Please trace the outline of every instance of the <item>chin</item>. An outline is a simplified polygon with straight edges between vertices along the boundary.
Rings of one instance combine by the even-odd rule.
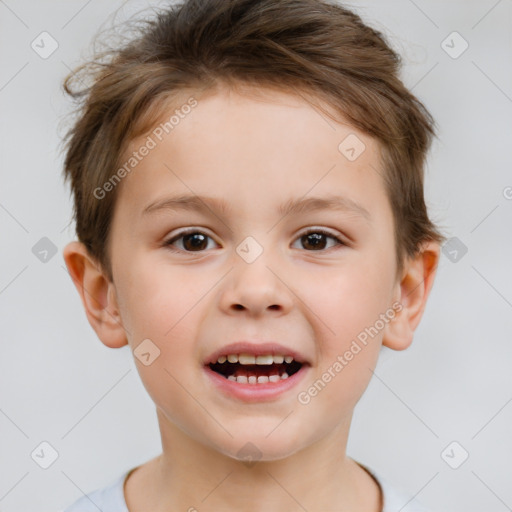
[[[282,440],[278,435],[274,439],[266,438],[264,434],[259,436],[255,436],[250,439],[244,436],[243,439],[240,437],[236,438],[229,443],[229,446],[219,447],[221,452],[225,455],[231,458],[246,463],[249,467],[256,462],[275,461],[285,459],[291,456],[300,449],[296,441],[297,436],[288,437],[288,441]]]

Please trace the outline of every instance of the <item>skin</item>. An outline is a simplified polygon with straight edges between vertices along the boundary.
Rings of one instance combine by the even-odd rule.
[[[377,512],[381,507],[379,486],[345,451],[353,409],[370,381],[382,345],[401,351],[409,346],[425,308],[439,258],[439,244],[427,242],[416,258],[407,260],[403,274],[396,278],[392,212],[379,174],[382,170],[377,142],[346,123],[327,118],[304,97],[269,89],[232,89],[221,87],[214,93],[197,97],[198,105],[156,146],[120,184],[110,239],[113,279],[111,283],[80,242],[72,242],[63,250],[66,264],[82,300],[89,321],[103,344],[114,349],[128,344],[132,350],[148,338],[160,349],[160,356],[147,366],[134,358],[143,383],[156,406],[164,453],[137,468],[125,482],[125,496],[130,512],[175,510],[226,511],[328,510]],[[272,401],[247,404],[218,392],[204,376],[203,361],[210,353],[237,340],[275,340],[304,354],[312,366],[300,385]],[[357,335],[393,306],[397,300],[403,308],[308,404],[300,404],[296,394],[309,388],[348,349]],[[370,212],[370,223],[355,214],[324,210],[283,217],[276,209],[288,199],[335,194],[354,199]],[[155,200],[181,193],[226,199],[230,212],[161,211],[142,216],[143,209]],[[164,243],[189,226],[209,236],[199,252],[182,238],[174,242],[175,253]],[[337,148],[348,134],[355,133],[367,147],[352,163]],[[256,239],[264,251],[253,263],[247,263],[235,250],[248,235]],[[319,250],[301,236],[307,227],[324,228],[347,244],[343,246],[324,236]],[[257,463],[248,467],[237,453],[249,441],[262,453]],[[142,144],[147,134],[129,145],[127,155]]]

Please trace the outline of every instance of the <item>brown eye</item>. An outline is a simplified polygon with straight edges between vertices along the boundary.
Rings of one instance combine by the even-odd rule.
[[[310,233],[301,237],[301,241],[306,249],[324,249],[326,245],[325,235],[320,233]]]
[[[171,239],[165,242],[165,246],[169,247],[172,251],[195,252],[200,252],[206,249],[208,244],[208,239],[213,240],[209,236],[199,231],[190,231],[186,232],[183,232],[179,234]],[[176,241],[181,241],[182,246],[177,249],[173,247]]]
[[[300,242],[305,249],[309,251],[321,251],[326,249],[327,239],[335,240],[334,246],[339,245],[346,245],[340,240],[332,234],[326,231],[318,229],[313,229],[299,236]]]

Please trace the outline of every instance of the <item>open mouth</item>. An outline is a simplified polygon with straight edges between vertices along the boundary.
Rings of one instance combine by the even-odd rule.
[[[216,362],[208,364],[209,368],[227,379],[238,383],[261,384],[271,382],[277,382],[286,379],[299,371],[304,364],[297,361],[290,356],[274,355],[260,355],[256,356],[248,354],[231,354],[227,356],[220,356]]]

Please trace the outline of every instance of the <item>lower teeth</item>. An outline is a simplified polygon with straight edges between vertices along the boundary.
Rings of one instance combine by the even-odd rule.
[[[281,375],[261,376],[255,377],[257,376],[252,375],[248,377],[243,375],[236,377],[233,375],[228,376],[227,379],[234,382],[248,384],[246,383],[252,384],[256,384],[272,382],[277,382],[281,380],[286,379],[289,377],[286,372]]]

